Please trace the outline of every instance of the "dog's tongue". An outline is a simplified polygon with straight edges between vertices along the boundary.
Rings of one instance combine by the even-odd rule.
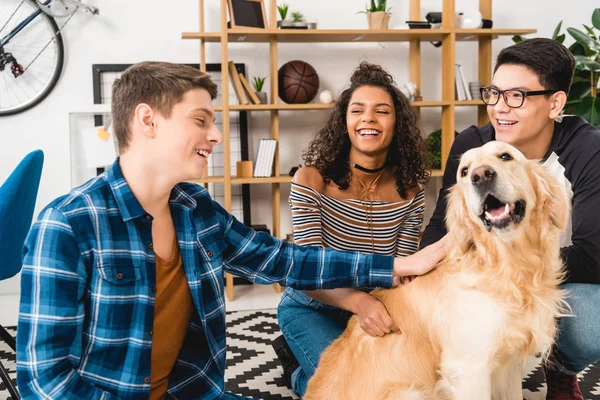
[[[496,208],[487,210],[488,213],[493,216],[497,216],[502,215],[505,211],[505,206],[503,206]]]

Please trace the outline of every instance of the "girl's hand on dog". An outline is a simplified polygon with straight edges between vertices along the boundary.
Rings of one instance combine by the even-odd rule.
[[[368,334],[372,336],[383,336],[391,332],[400,333],[400,330],[393,321],[384,305],[380,301],[369,294],[367,294],[357,302],[356,315],[358,316],[361,328]]]
[[[394,262],[394,286],[402,282],[403,284],[408,276],[417,276],[425,274],[435,267],[448,253],[450,249],[450,243],[447,234],[439,241],[409,256],[396,258]]]

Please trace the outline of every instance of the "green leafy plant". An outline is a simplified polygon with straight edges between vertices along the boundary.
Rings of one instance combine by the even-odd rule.
[[[280,6],[277,6],[277,7],[281,20],[286,20],[287,15],[289,8],[289,6],[285,3]]]
[[[305,17],[304,16],[301,12],[297,11],[291,13],[291,18],[292,22],[303,22],[305,21]]]
[[[253,80],[253,86],[256,92],[261,92],[264,84],[265,82],[266,77],[254,77]]]
[[[576,61],[576,69],[565,108],[563,113],[579,115],[592,124],[600,128],[600,100],[597,89],[600,76],[600,43],[599,34],[595,31],[600,31],[600,8],[596,8],[593,12],[591,17],[592,27],[582,24],[586,31],[571,27],[566,29],[569,34],[576,41],[569,48]],[[562,26],[562,20],[554,30],[552,38],[563,45],[567,35],[560,33]],[[516,43],[526,40],[520,36],[515,36],[512,40]]]
[[[379,12],[379,11],[391,14],[390,12],[391,8],[386,8],[387,2],[387,0],[371,0],[370,5],[371,6],[365,6],[366,11],[362,11],[358,13],[364,13]]]
[[[428,152],[428,168],[435,169],[441,169],[441,129],[431,133],[427,136],[425,140]],[[459,133],[455,131],[455,137]]]

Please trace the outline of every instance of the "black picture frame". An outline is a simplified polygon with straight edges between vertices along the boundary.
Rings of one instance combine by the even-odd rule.
[[[238,28],[248,28],[267,29],[267,21],[264,0],[228,0],[229,18],[230,16],[229,27],[233,29]]]
[[[92,64],[93,100],[93,104],[102,104],[102,74],[113,72],[122,72],[133,64]],[[241,160],[249,160],[248,147],[248,111],[229,111],[232,113],[239,112],[240,144]],[[250,191],[250,184],[242,184],[242,207],[243,223],[248,226],[251,226]],[[221,72],[221,63],[206,63],[206,72]],[[239,63],[235,64],[238,73],[243,73],[246,77],[246,69],[245,64]],[[103,126],[103,116],[99,115],[94,117],[95,126]],[[201,68],[199,64],[186,64],[197,69]],[[97,174],[104,172],[102,168],[97,168]]]

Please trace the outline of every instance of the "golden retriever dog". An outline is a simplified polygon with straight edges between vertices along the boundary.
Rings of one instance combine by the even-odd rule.
[[[371,293],[383,303],[402,332],[374,338],[363,331],[356,316],[351,318],[344,333],[324,351],[315,374],[309,382],[304,400],[399,399],[522,399],[521,377],[523,360],[530,355],[547,356],[557,333],[556,318],[565,314],[565,293],[558,288],[565,274],[559,254],[559,236],[570,211],[564,188],[537,162],[527,160],[515,147],[499,142],[491,142],[463,154],[457,173],[457,183],[449,192],[446,221],[452,246],[448,255],[435,269],[407,284],[390,289],[378,289]]]

